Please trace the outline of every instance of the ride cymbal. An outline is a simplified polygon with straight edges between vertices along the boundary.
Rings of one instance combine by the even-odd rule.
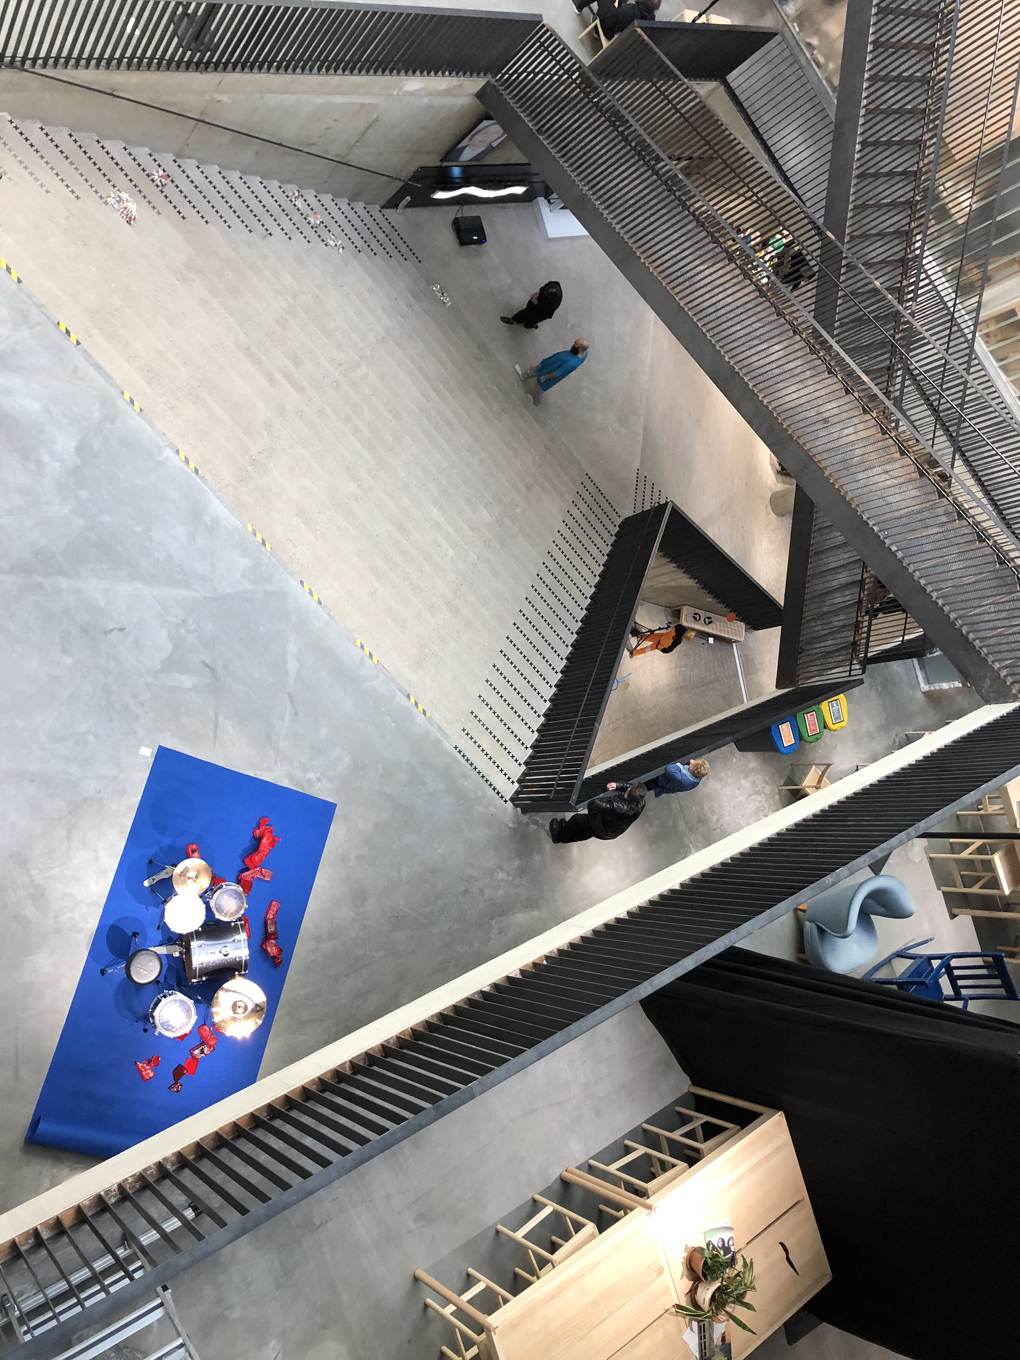
[[[242,976],[237,976],[222,985],[214,995],[211,1005],[212,1022],[215,1028],[222,1033],[231,1037],[244,1037],[252,1033],[264,1021],[267,1011],[267,997],[257,984]]]

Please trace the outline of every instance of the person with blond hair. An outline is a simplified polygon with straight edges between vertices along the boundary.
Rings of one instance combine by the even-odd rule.
[[[665,794],[672,794],[694,790],[711,771],[708,762],[702,758],[694,758],[687,764],[678,762],[667,765],[665,771],[654,780],[649,781],[648,787],[654,791],[655,799]]]
[[[675,625],[671,627],[650,632],[637,632],[638,640],[630,654],[636,656],[654,651],[668,654],[674,651],[684,642],[694,640],[697,635],[693,628],[679,632]],[[636,630],[632,630],[633,636]]]

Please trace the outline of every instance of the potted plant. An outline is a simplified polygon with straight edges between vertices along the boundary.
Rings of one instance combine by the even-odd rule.
[[[735,1255],[729,1256],[711,1247],[706,1247],[704,1251],[697,1250],[701,1257],[699,1277],[693,1282],[688,1303],[674,1305],[677,1312],[695,1322],[728,1321],[745,1331],[755,1334],[753,1329],[733,1311],[738,1308],[755,1312],[754,1305],[747,1301],[747,1294],[756,1290],[753,1262],[742,1256],[738,1267]],[[692,1253],[688,1252],[689,1267],[693,1269]]]
[[[685,1256],[685,1265],[698,1279],[711,1282],[721,1281],[729,1270],[735,1266],[736,1258],[732,1251],[727,1251],[715,1243],[710,1241],[704,1246],[693,1246],[688,1249]]]

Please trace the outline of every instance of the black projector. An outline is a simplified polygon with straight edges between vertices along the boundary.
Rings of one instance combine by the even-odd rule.
[[[453,219],[453,228],[457,236],[460,247],[486,243],[486,237],[481,218],[477,216],[458,216]]]

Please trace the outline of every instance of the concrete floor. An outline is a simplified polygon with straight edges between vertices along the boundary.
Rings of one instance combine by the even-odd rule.
[[[262,1071],[272,1071],[676,859],[675,828],[663,818],[634,838],[630,853],[589,855],[569,871],[537,821],[526,821],[497,799],[386,675],[354,646],[350,632],[308,598],[299,585],[121,397],[81,350],[72,348],[27,292],[3,273],[0,277],[0,348],[9,378],[0,397],[4,475],[3,614],[4,804],[7,814],[7,878],[21,909],[13,915],[0,969],[7,1038],[0,1049],[0,1202],[7,1208],[74,1172],[82,1160],[21,1143],[149,765],[139,748],[165,745],[338,801],[338,811],[293,964],[295,983],[284,996]]]
[[[451,229],[453,209],[410,209],[399,218],[401,228],[451,296],[463,322],[511,375],[515,362],[527,367],[584,335],[591,347],[583,368],[552,390],[534,414],[539,425],[568,449],[619,509],[628,512],[643,507],[640,497],[635,505],[635,472],[644,487],[645,505],[668,497],[779,600],[783,597],[790,518],[776,518],[768,500],[780,484],[767,448],[587,236],[549,240],[538,224],[533,205],[483,207],[487,244],[476,248],[460,248]],[[521,307],[530,293],[548,279],[560,280],[565,298],[553,318],[532,332],[500,326],[498,316]]]
[[[3,389],[4,532],[4,787],[11,900],[20,902],[0,965],[0,992],[7,1000],[0,1069],[5,1097],[0,1115],[1,1202],[7,1207],[64,1178],[82,1161],[21,1142],[148,768],[138,748],[163,744],[338,801],[338,811],[262,1071],[274,1070],[781,805],[782,757],[722,751],[713,757],[713,773],[696,795],[658,800],[623,842],[554,847],[540,818],[522,818],[494,797],[392,682],[357,649],[345,627],[310,601],[298,584],[128,405],[80,349],[73,349],[26,291],[3,274],[0,278],[0,348],[10,379]],[[835,776],[894,747],[906,728],[933,726],[975,705],[970,690],[918,692],[911,667],[881,667],[851,704],[851,725],[837,739]]]

